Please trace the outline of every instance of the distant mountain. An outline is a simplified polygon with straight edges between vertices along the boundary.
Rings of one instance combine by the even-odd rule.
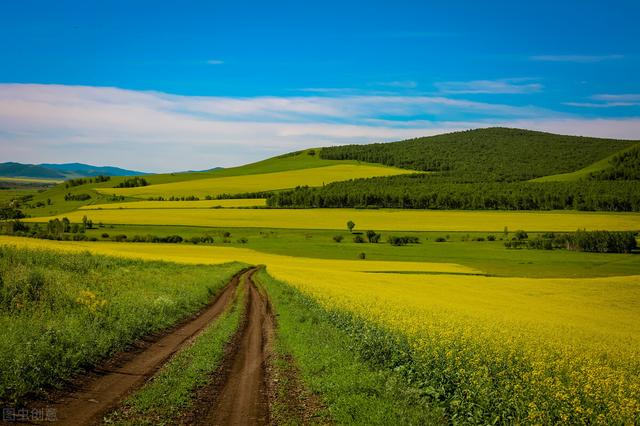
[[[0,163],[0,176],[5,177],[20,177],[52,179],[64,179],[65,175],[56,170],[32,164],[24,164],[12,162],[8,162],[4,163]]]
[[[100,175],[117,176],[121,176],[144,175],[149,173],[137,171],[129,170],[111,166],[97,166],[80,163],[70,163],[58,164],[44,163],[38,165],[47,168],[56,170],[66,174],[74,173],[80,176],[92,177]]]
[[[55,164],[25,164],[13,162],[0,163],[0,177],[15,177],[32,178],[55,179],[64,179],[82,177],[92,177],[100,175],[120,176],[143,175],[148,173],[136,171],[128,170],[116,167],[104,166],[96,166],[79,163]]]

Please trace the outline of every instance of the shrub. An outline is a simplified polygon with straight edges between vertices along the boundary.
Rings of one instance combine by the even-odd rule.
[[[105,238],[109,238],[109,234],[107,233],[103,233],[102,232],[101,237],[107,239]]]
[[[378,243],[381,237],[381,234],[379,234],[372,230],[370,230],[366,232],[367,240],[368,238],[369,243]]]
[[[515,232],[515,236],[516,240],[521,241],[528,238],[528,233],[522,230],[518,230]]]
[[[363,252],[362,252],[358,254],[358,258],[362,260],[366,259],[366,254]]]
[[[237,239],[237,243],[241,244],[245,244],[248,243],[248,239],[246,237],[242,237]]]
[[[123,234],[119,234],[112,237],[112,240],[118,242],[122,242],[126,240],[127,239],[127,235]]]
[[[353,241],[356,243],[364,243],[365,241],[363,237],[359,235],[357,235],[353,237]]]
[[[391,245],[398,246],[403,246],[407,244],[416,244],[420,243],[420,241],[419,237],[413,236],[390,236],[387,240]]]
[[[344,238],[342,235],[335,235],[334,237],[333,235],[333,240],[338,243],[342,242]]]
[[[448,241],[446,239],[442,237],[439,237],[435,239],[435,242],[444,242]]]

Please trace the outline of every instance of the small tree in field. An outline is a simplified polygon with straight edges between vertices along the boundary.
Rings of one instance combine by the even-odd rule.
[[[337,235],[333,237],[333,240],[338,243],[339,243],[343,240],[343,236],[341,235]]]
[[[353,221],[349,220],[347,223],[347,228],[351,234],[355,226],[355,223]]]

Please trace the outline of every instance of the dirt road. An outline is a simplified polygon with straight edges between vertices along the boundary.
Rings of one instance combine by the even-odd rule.
[[[232,279],[214,300],[202,311],[194,317],[168,331],[161,336],[143,344],[134,351],[122,353],[103,366],[96,369],[87,380],[80,384],[77,390],[62,397],[47,407],[55,408],[58,423],[68,425],[84,425],[99,422],[102,415],[115,406],[127,395],[142,385],[149,378],[178,350],[194,338],[222,313],[233,300],[235,291],[243,273],[248,273],[244,271]]]
[[[196,424],[207,425],[262,425],[269,424],[269,412],[266,375],[267,353],[265,346],[273,334],[274,324],[267,297],[260,292],[253,281],[254,270],[247,274],[247,307],[244,324],[239,334],[230,347],[218,377],[214,384],[204,391],[201,395],[198,408],[193,419]]]

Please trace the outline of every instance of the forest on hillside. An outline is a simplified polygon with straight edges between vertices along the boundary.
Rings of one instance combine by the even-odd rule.
[[[356,160],[422,171],[436,172],[457,182],[518,181],[533,179],[539,177],[575,171],[635,144],[638,141],[627,141],[558,135],[519,129],[489,128],[452,133],[397,142],[360,145],[349,145],[324,148],[319,152],[322,159],[345,160]]]
[[[495,128],[470,131],[384,144],[358,145],[324,148],[321,152],[322,158],[361,160],[431,172],[338,182],[317,188],[302,187],[271,194],[267,202],[270,207],[294,207],[298,208],[333,207],[498,210],[542,210],[565,209],[592,211],[640,211],[640,145],[636,142],[562,136],[524,130]],[[528,182],[532,178],[570,172],[587,166],[618,151],[604,169],[590,174],[581,180],[561,182]]]
[[[516,182],[506,183],[494,182],[454,183],[435,179],[431,176],[415,174],[380,178],[361,179],[343,182],[337,182],[318,188],[303,187],[271,194],[266,203],[272,207],[316,208],[365,207],[431,209],[504,210],[543,210],[568,209],[590,211],[640,211],[640,184],[636,181],[541,182]]]

